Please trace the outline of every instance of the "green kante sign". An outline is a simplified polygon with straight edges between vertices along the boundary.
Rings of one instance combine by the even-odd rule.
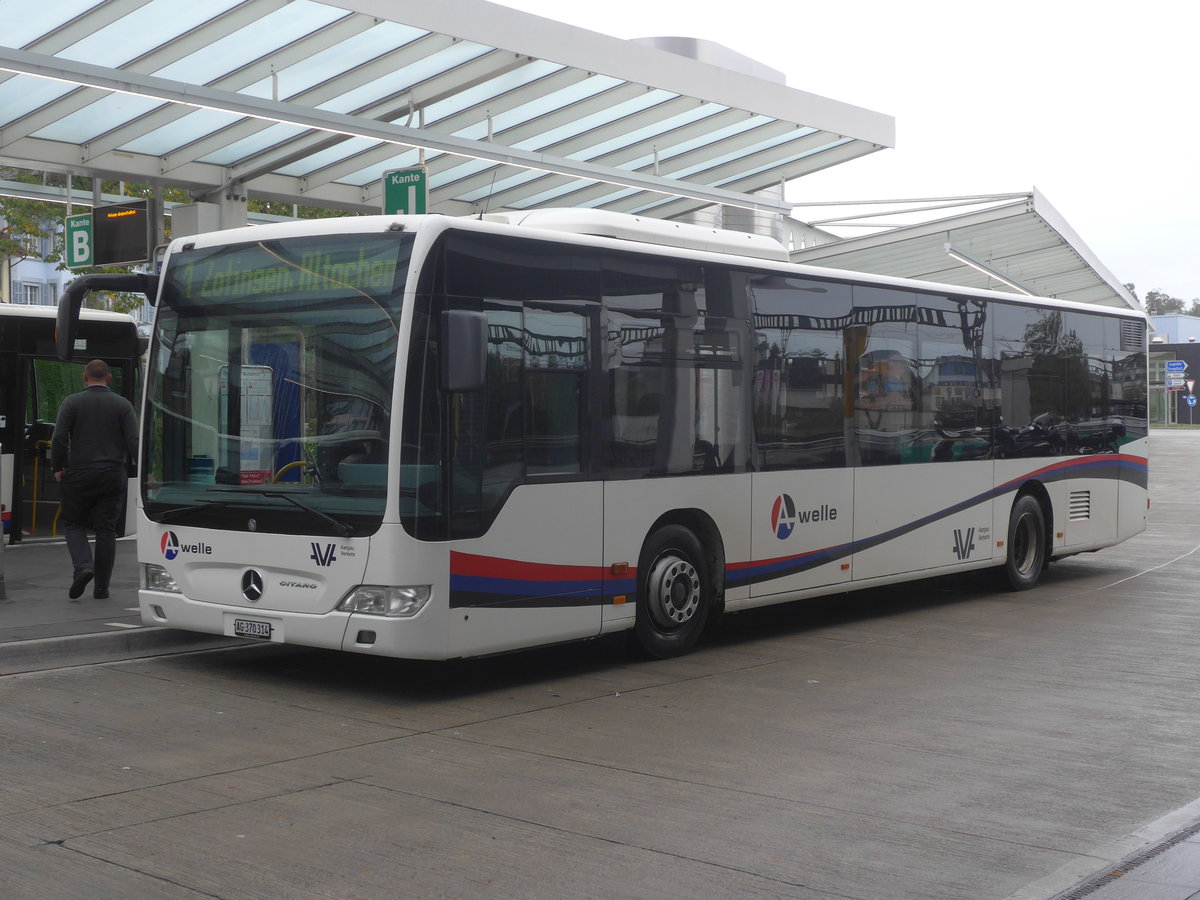
[[[386,215],[418,215],[427,213],[427,171],[425,167],[385,172],[383,176],[383,201],[382,212]]]

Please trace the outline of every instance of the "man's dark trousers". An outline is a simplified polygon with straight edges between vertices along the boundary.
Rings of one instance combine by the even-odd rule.
[[[107,592],[115,562],[117,521],[122,509],[126,488],[127,473],[123,468],[105,467],[72,467],[67,469],[61,484],[61,502],[65,537],[76,577],[84,570],[93,570],[95,574],[94,591]],[[94,562],[87,531],[89,523],[95,533],[95,555]]]

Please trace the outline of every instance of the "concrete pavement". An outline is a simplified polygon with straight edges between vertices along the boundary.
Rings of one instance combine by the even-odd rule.
[[[142,626],[136,610],[137,571],[135,542],[125,539],[118,544],[118,561],[108,601],[95,601],[88,592],[77,602],[68,601],[69,561],[62,543],[5,546],[2,560],[6,599],[0,601],[0,675],[115,661],[232,645],[225,639]],[[1011,896],[1014,900],[1200,900],[1200,800],[1194,800],[1085,855],[1070,871],[1051,872]],[[1191,497],[1189,475],[1200,435],[1174,432],[1156,439],[1151,477],[1154,500],[1151,521],[1158,529],[1168,525],[1178,540],[1169,547],[1153,548],[1139,539],[1142,556],[1135,567],[1137,574],[1159,573],[1143,587],[1117,567],[1102,579],[1130,586],[1132,596],[1176,592],[1182,609],[1194,598],[1195,532],[1200,501]],[[1129,649],[1142,648],[1135,656],[1113,662],[1132,674],[1125,690],[1140,693],[1139,683],[1153,679],[1164,692],[1170,679],[1186,677],[1187,669],[1163,648],[1157,661],[1143,654],[1146,646],[1129,634]],[[1059,627],[1087,628],[1088,620],[1066,605],[1069,598],[1085,587],[1082,568],[1071,580],[1043,593],[1055,595]],[[1114,696],[1111,703],[1099,705],[1077,692],[1074,699],[1095,711],[1108,709],[1100,721],[1105,727],[1119,731],[1131,727],[1116,717],[1127,702]],[[855,723],[864,711],[848,702],[842,709],[842,737],[853,745]],[[1112,784],[1112,803],[1138,783],[1155,793],[1150,781],[1132,782],[1116,779]],[[945,629],[968,609],[949,606],[927,613],[944,620]],[[1042,782],[1062,803],[1070,803],[1065,778],[1056,785]],[[1168,619],[1172,631],[1188,622],[1186,609]],[[1162,479],[1168,462],[1177,470],[1170,480]],[[1186,797],[1177,785],[1163,796]],[[1094,559],[1121,559],[1121,550]],[[1147,631],[1159,626],[1153,619],[1142,624]],[[1103,614],[1107,607],[1097,603],[1091,613]],[[1182,705],[1177,709],[1181,721],[1189,714]],[[841,896],[873,896],[855,891]],[[1050,681],[1045,690],[1062,690]],[[1173,754],[1164,746],[1164,761]],[[1088,631],[1088,640],[1100,633]]]
[[[110,599],[93,600],[90,587],[76,602],[67,597],[72,567],[64,542],[33,542],[4,547],[0,554],[5,599],[0,599],[0,675],[82,665],[231,645],[232,640],[162,628],[142,626],[137,607],[138,576],[135,539],[127,537],[118,541],[116,564],[110,586]]]

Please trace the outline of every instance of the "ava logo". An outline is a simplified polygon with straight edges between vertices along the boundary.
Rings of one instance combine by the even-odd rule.
[[[774,502],[771,516],[772,528],[778,539],[785,540],[792,534],[796,526],[796,510],[794,502],[790,495],[785,493],[778,496]]]
[[[959,529],[954,529],[954,544],[953,551],[959,560],[963,560],[968,558],[975,548],[974,538],[976,529],[972,527],[964,531]]]
[[[161,542],[161,551],[166,560],[170,561],[176,559],[180,552],[180,545],[177,537],[173,531],[167,531],[162,535]]]
[[[323,567],[329,566],[336,560],[335,549],[335,544],[330,543],[323,546],[315,541],[310,544],[312,551],[310,557],[318,566]]]

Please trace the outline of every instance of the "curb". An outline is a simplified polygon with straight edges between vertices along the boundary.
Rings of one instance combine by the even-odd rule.
[[[146,627],[131,631],[78,635],[0,643],[0,676],[4,676],[74,666],[90,665],[178,653],[227,648],[248,645],[244,640],[192,633],[164,627]]]

